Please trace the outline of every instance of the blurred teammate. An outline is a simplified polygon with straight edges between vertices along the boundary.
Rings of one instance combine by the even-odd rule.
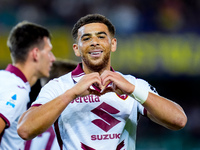
[[[82,63],[79,64],[75,70],[55,80],[51,81],[43,87],[37,99],[32,105],[32,107],[21,116],[18,126],[18,134],[25,140],[33,138],[48,128],[54,123],[57,128],[55,128],[57,135],[60,136],[59,143],[62,150],[110,150],[121,149],[134,150],[135,148],[137,123],[139,114],[145,115],[155,122],[167,128],[174,130],[178,130],[184,127],[187,121],[187,118],[182,108],[174,102],[158,95],[153,87],[143,80],[130,75],[125,75],[114,70],[111,66],[111,52],[116,52],[117,42],[115,36],[115,31],[114,27],[106,17],[96,14],[92,14],[81,18],[74,26],[72,30],[72,34],[75,41],[73,48],[76,56],[81,57]]]
[[[43,86],[51,80],[55,78],[57,78],[74,70],[78,64],[78,62],[71,60],[65,59],[61,59],[57,58],[55,62],[54,60],[50,73],[50,76],[49,77],[45,77],[40,79],[41,83],[42,87]]]
[[[56,61],[54,61],[52,66],[51,68],[50,75],[49,77],[39,78],[40,82],[37,82],[31,89],[31,94],[29,95],[38,95],[38,92],[37,92],[40,88],[38,90],[38,87],[44,86],[46,83],[55,78],[57,78],[75,69],[77,65],[77,64],[75,61],[62,59],[56,59]],[[34,138],[34,139],[26,141],[25,146],[25,150],[43,150],[41,149],[50,150],[58,150],[59,148],[58,142],[52,126],[43,133]],[[32,99],[31,104],[34,100],[35,102],[35,96],[30,97],[31,101]],[[40,85],[35,85],[38,84]]]
[[[9,64],[5,70],[0,70],[0,134],[1,135],[0,142],[0,150],[22,150],[24,147],[24,142],[17,133],[17,123],[19,118],[27,109],[27,104],[29,101],[29,97],[30,87],[35,84],[38,79],[42,77],[48,77],[50,69],[55,58],[52,52],[52,46],[50,40],[51,37],[49,31],[45,28],[39,25],[24,21],[19,23],[12,29],[8,38],[7,44],[10,50],[12,60],[12,64]]]

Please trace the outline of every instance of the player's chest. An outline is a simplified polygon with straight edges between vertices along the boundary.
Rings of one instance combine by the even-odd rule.
[[[73,100],[66,108],[63,112],[62,115],[65,119],[68,119],[72,117],[73,116],[78,116],[76,115],[92,117],[93,116],[100,116],[98,117],[110,116],[124,120],[126,120],[129,116],[132,111],[134,105],[137,105],[134,103],[136,103],[132,98],[126,95],[120,96],[112,92],[99,97],[99,96],[94,95],[90,95],[83,97],[79,97]]]

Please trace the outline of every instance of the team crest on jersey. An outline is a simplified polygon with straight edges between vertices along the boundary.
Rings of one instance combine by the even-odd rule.
[[[7,101],[6,105],[8,105],[14,108],[15,107],[15,103],[17,99],[17,95],[15,94],[13,95],[12,95],[10,99],[8,100],[10,101]]]
[[[118,97],[124,100],[126,100],[128,96],[129,95],[123,94],[122,95],[116,94]]]

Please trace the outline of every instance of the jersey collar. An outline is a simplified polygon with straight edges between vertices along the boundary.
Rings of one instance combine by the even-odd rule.
[[[26,84],[27,80],[24,74],[16,67],[10,64],[9,64],[5,70],[15,74],[15,75],[19,77],[20,77]]]
[[[79,63],[76,68],[72,71],[72,79],[76,82],[77,82],[81,79],[84,74],[85,76],[85,74],[82,68],[82,63]]]

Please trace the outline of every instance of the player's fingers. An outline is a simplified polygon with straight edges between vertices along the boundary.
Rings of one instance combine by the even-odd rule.
[[[113,72],[111,71],[105,70],[101,75],[101,81],[103,86],[104,86],[108,83],[112,81],[113,81]]]

